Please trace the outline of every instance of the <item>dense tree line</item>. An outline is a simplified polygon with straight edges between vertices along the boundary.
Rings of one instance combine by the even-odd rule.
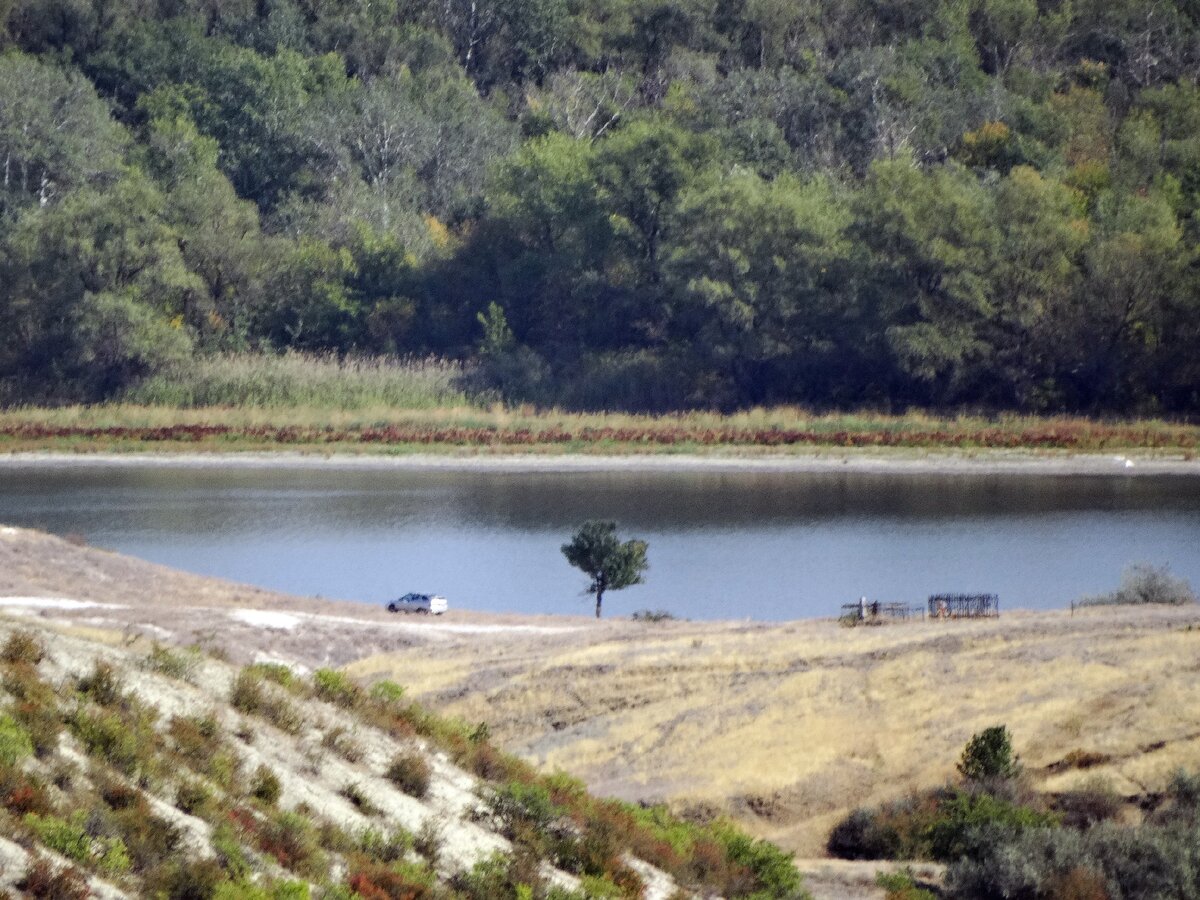
[[[373,0],[0,0],[0,400],[103,399],[172,361],[219,350],[295,348],[365,353],[440,354],[477,360],[477,385],[513,400],[646,410],[773,403],[1192,413],[1200,406],[1200,87],[1200,7],[1187,0]]]

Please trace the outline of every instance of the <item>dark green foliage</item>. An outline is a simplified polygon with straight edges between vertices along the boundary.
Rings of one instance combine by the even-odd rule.
[[[1013,751],[1011,736],[1005,726],[999,725],[987,728],[973,736],[965,747],[957,767],[960,774],[969,781],[982,782],[999,779],[1008,779],[1016,777],[1020,770],[1018,759]]]
[[[603,595],[606,590],[617,590],[642,582],[642,575],[649,566],[646,557],[647,543],[637,539],[621,542],[616,534],[616,524],[611,522],[589,521],[580,526],[570,542],[563,545],[561,549],[568,562],[588,575],[591,580],[587,590],[596,597],[595,616],[600,619]]]
[[[467,383],[484,398],[603,409],[731,408],[773,403],[904,408],[919,405],[1097,413],[1194,413],[1200,398],[1195,256],[1200,230],[1199,18],[1187,3],[884,2],[847,0],[838,4],[609,2],[260,3],[7,0],[0,16],[0,404],[115,398],[157,375],[157,397],[187,394],[186,358],[215,351],[306,349],[337,353],[442,354],[472,365]]]

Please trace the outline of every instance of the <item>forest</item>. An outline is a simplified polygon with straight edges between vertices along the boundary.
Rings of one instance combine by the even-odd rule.
[[[1171,0],[0,0],[0,406],[115,400],[150,376],[219,354],[300,351],[355,357],[443,358],[461,363],[477,395],[577,410],[731,410],[790,403],[821,409],[960,409],[1192,417],[1200,407],[1200,2]]]

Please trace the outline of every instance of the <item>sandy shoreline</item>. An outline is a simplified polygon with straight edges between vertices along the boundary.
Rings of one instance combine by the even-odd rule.
[[[1127,454],[1065,454],[999,451],[896,453],[827,450],[808,454],[759,456],[527,454],[449,454],[359,455],[288,452],[182,453],[94,453],[24,452],[0,455],[0,469],[31,468],[134,467],[181,468],[308,468],[362,470],[415,470],[517,473],[623,472],[757,472],[800,473],[851,472],[867,474],[936,475],[1127,476],[1165,475],[1200,476],[1200,459],[1186,460],[1180,457]]]

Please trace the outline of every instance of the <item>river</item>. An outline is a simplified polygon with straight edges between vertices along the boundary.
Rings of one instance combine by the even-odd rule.
[[[606,595],[606,611],[614,616],[640,609],[665,609],[680,617],[778,620],[833,615],[858,597],[920,604],[931,592],[999,593],[1002,609],[1062,607],[1081,595],[1112,590],[1130,562],[1165,564],[1200,588],[1200,478],[1185,476],[924,475],[774,472],[520,472],[288,467],[11,465],[0,468],[0,522],[80,536],[89,543],[197,573],[219,576],[298,594],[380,603],[406,591],[437,591],[455,607],[492,611],[588,614],[584,577],[565,563],[559,548],[579,523],[588,518],[615,519],[622,535],[648,540],[650,566],[644,584]]]

